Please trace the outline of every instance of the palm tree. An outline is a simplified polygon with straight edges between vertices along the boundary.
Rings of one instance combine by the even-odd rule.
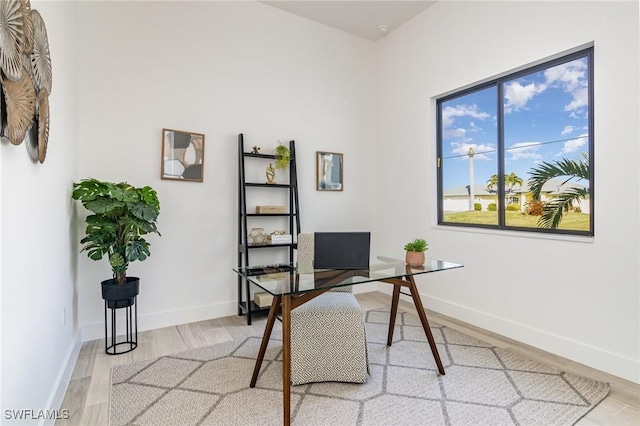
[[[498,180],[498,176],[497,174],[493,174],[489,180],[487,182],[487,190],[489,191],[495,186],[497,186]]]
[[[513,172],[505,176],[505,198],[512,193],[513,189],[516,185],[522,186],[523,180]],[[487,182],[487,190],[491,190],[495,186],[497,186],[498,182],[498,175],[494,174]]]
[[[578,180],[590,180],[589,163],[589,158],[587,153],[582,153],[582,160],[573,160],[565,159],[550,163],[544,162],[537,168],[533,168],[530,172],[531,177],[529,183],[531,191],[535,200],[539,200],[543,185],[552,178],[564,177],[567,179],[559,186],[561,186],[574,179]],[[538,221],[538,227],[557,229],[562,219],[564,210],[573,204],[573,201],[577,201],[588,198],[589,192],[589,188],[568,188],[556,197],[545,204],[543,214]]]

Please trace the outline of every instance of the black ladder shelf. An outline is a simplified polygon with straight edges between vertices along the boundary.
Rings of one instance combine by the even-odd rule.
[[[294,262],[294,251],[297,247],[296,239],[300,229],[300,223],[296,164],[295,143],[292,139],[289,143],[291,158],[289,165],[289,184],[271,184],[246,181],[245,165],[245,159],[258,159],[275,160],[275,155],[263,154],[256,154],[245,151],[243,134],[241,132],[238,136],[238,156],[239,162],[238,175],[239,205],[238,210],[239,214],[238,223],[238,267],[244,267],[250,265],[250,251],[257,249],[282,248],[288,249],[288,262]],[[248,238],[248,218],[256,218],[259,217],[281,217],[288,218],[288,231],[292,236],[293,240],[291,244],[262,244],[258,245],[250,244]],[[246,191],[247,187],[268,188],[275,190],[288,190],[288,213],[247,213],[247,196]],[[248,326],[252,324],[252,315],[257,312],[267,313],[270,307],[260,307],[251,300],[251,282],[238,274],[237,290],[238,294],[238,316],[246,314]],[[267,163],[258,161],[255,166],[266,167]]]

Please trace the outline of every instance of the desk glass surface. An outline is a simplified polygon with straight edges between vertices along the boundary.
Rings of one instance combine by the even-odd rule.
[[[232,269],[237,273],[244,277],[265,291],[275,296],[283,296],[304,293],[314,290],[326,289],[408,276],[413,276],[440,271],[459,268],[464,265],[427,258],[424,265],[415,267],[407,265],[404,260],[379,255],[375,264],[371,264],[368,269],[339,270],[335,269],[315,269],[309,264],[288,263],[268,265],[257,265]]]

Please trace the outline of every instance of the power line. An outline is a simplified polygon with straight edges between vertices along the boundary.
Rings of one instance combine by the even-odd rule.
[[[545,145],[563,142],[579,139],[588,139],[588,136],[584,136],[576,138],[575,137],[557,140],[544,142],[532,143],[515,147],[507,148],[504,150],[505,152],[513,150],[517,150],[530,147]],[[498,152],[498,149],[492,149],[494,150],[475,151],[474,155],[495,153]],[[444,157],[441,159],[459,158],[468,156],[468,154],[458,154],[460,155],[455,155]]]

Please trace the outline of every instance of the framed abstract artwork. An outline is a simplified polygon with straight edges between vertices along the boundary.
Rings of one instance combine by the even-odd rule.
[[[204,152],[205,138],[204,134],[168,129],[163,129],[162,140],[162,152],[161,175],[161,179],[188,181],[199,182],[203,182]]]
[[[322,152],[318,151],[316,154],[316,166],[317,190],[322,191],[343,191],[343,154],[331,152]]]

